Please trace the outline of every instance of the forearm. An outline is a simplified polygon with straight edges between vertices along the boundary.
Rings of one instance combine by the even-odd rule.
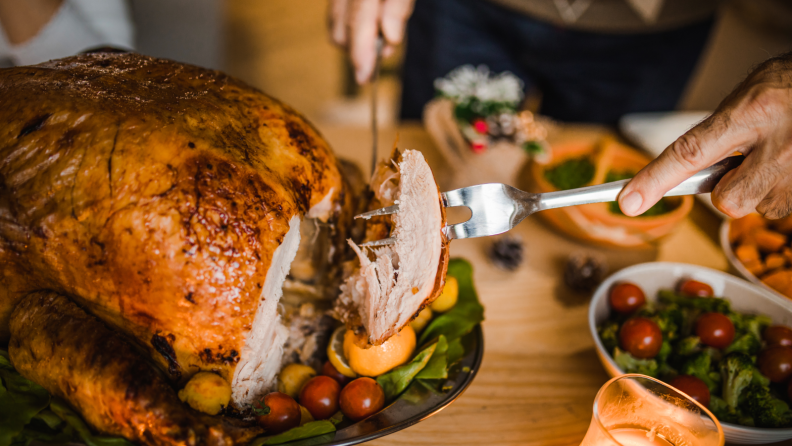
[[[12,44],[17,45],[25,43],[37,35],[46,25],[59,9],[64,0],[0,0],[0,24],[5,32],[7,40]]]

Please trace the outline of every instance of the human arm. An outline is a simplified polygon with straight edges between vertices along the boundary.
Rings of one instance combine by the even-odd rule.
[[[412,13],[415,0],[330,0],[328,11],[328,26],[331,39],[336,45],[345,48],[348,52],[355,70],[356,81],[361,84],[369,80],[373,72],[376,61],[376,41],[380,31],[384,39],[383,55],[387,56],[403,41],[407,20]]]
[[[695,173],[736,152],[744,154],[746,158],[742,165],[724,176],[712,192],[713,204],[724,213],[735,218],[743,216],[755,210],[769,218],[780,218],[792,213],[792,52],[765,61],[723,101],[712,115],[679,138],[656,159],[639,172],[620,194],[619,203],[625,215],[640,215],[659,200],[665,193]]]
[[[7,40],[12,44],[16,45],[25,43],[37,35],[57,12],[64,0],[0,0],[0,24],[6,35]]]

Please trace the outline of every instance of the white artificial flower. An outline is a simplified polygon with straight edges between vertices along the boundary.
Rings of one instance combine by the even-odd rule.
[[[434,80],[434,85],[442,94],[458,102],[464,102],[474,97],[482,102],[506,102],[516,104],[523,99],[523,82],[510,72],[504,72],[491,77],[489,69],[484,64],[475,69],[472,65],[464,65],[454,70],[445,77]]]

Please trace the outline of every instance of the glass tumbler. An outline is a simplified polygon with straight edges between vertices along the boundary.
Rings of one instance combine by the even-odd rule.
[[[580,446],[724,446],[724,435],[721,425],[711,412],[694,400],[670,386],[654,378],[637,374],[627,374],[611,379],[601,388],[595,398],[591,423]]]

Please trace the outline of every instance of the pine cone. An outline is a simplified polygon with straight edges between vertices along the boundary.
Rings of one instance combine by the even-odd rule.
[[[491,246],[488,252],[488,256],[493,263],[498,267],[508,271],[512,271],[517,269],[523,261],[524,253],[524,246],[521,240],[518,238],[507,236],[503,236],[494,242]]]
[[[565,267],[564,276],[564,283],[575,291],[584,292],[591,292],[602,282],[608,270],[607,263],[604,257],[600,255],[588,253],[573,253],[568,259]]]

